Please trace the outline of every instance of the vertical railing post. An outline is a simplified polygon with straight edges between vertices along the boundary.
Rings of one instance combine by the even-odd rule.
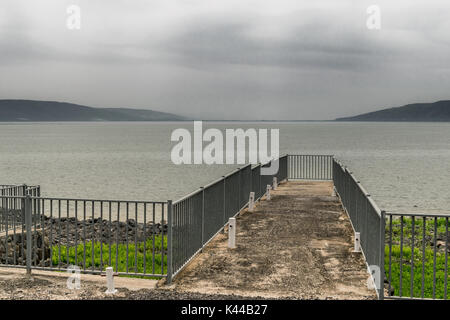
[[[167,248],[168,252],[167,253],[167,284],[171,284],[172,280],[172,273],[173,249],[172,240],[173,232],[172,228],[173,228],[172,224],[173,207],[172,200],[168,200],[167,203],[168,209],[168,223],[167,244]]]
[[[239,172],[238,177],[238,212],[240,212],[241,208],[241,194],[240,196],[241,190],[241,168],[238,168]]]
[[[259,167],[259,185],[258,196],[259,194],[258,198],[261,198],[263,194],[261,187],[261,174],[262,164],[260,163],[258,163]]]
[[[2,210],[1,218],[0,223],[0,231],[3,231],[3,227],[5,223],[4,222],[4,216],[5,218],[4,210]],[[1,202],[1,208],[4,209],[6,208],[6,199],[2,197]],[[5,196],[5,191],[3,188],[1,191],[1,195],[4,196]],[[22,210],[23,212],[23,207]]]
[[[36,202],[38,218],[39,220],[37,221],[42,221],[43,216],[43,212],[41,212],[41,205],[40,200],[41,194],[40,185],[37,186],[36,195],[39,199],[35,200]],[[44,227],[43,225],[42,228]]]
[[[290,167],[289,160],[289,154],[287,154],[286,157],[286,181],[290,180],[289,179],[289,171]]]
[[[22,197],[26,197],[27,193],[28,186],[26,185],[28,184],[23,184],[22,187]],[[24,212],[25,214],[23,218],[22,217],[22,222],[26,222],[25,221],[24,219],[26,219],[26,213],[24,208]],[[24,201],[24,205],[25,207],[25,202],[27,201]],[[8,216],[6,216],[6,219],[8,219]],[[12,192],[11,195],[13,195]],[[16,192],[18,193],[20,192]],[[18,195],[20,194],[16,194]]]
[[[205,203],[205,196],[204,187],[200,187],[201,190],[202,188],[202,207],[201,224],[201,238],[202,248],[201,252],[203,250],[204,242],[204,225]]]
[[[252,168],[250,163],[250,175],[249,192],[255,191],[253,189],[253,173]]]
[[[31,232],[32,228],[32,216],[31,218],[32,212],[31,203],[31,199],[30,195],[26,195],[24,199],[25,213],[25,217],[26,239],[26,269],[27,275],[31,276],[31,269],[32,249],[32,236]]]
[[[223,183],[224,181],[223,188],[224,188],[223,195],[223,224],[225,227],[226,221],[226,176],[222,176],[223,178]],[[222,229],[222,232],[224,232],[224,229]]]
[[[385,270],[384,266],[385,244],[385,222],[386,213],[385,211],[381,211],[380,230],[380,248],[379,252],[380,256],[379,258],[380,264],[379,269],[380,267],[380,281],[379,296],[378,294],[379,300],[384,300],[384,286]]]

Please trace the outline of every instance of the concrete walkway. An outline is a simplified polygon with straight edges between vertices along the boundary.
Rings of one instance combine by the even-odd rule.
[[[367,288],[368,275],[362,255],[358,253],[352,253],[353,245],[353,234],[349,219],[344,212],[338,199],[332,196],[332,182],[307,182],[303,181],[282,183],[272,194],[272,201],[260,201],[253,213],[243,212],[237,219],[237,249],[227,249],[227,234],[219,234],[204,250],[175,280],[169,288],[181,292],[195,292],[209,294],[234,294],[251,297],[310,299],[376,299],[375,291]]]

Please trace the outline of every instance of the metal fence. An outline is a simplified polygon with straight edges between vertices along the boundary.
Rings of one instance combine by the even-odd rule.
[[[377,286],[377,294],[379,299],[383,299],[384,295],[383,279],[384,271],[384,256],[385,212],[381,211],[365,190],[360,183],[347,168],[342,165],[335,159],[333,159],[333,180],[336,192],[340,198],[341,202],[351,221],[354,231],[360,233],[360,245],[366,261],[369,271],[372,273],[374,282]]]
[[[16,224],[22,223],[24,218],[22,214],[22,200],[18,197],[22,197],[28,195],[36,197],[40,196],[40,186],[14,185],[0,185],[0,196],[2,196],[0,204],[0,232],[5,231],[9,228],[13,228],[11,227]]]
[[[51,198],[31,196],[31,191],[24,196],[1,196],[2,211],[16,210],[18,218],[0,234],[0,264],[4,266],[25,267],[29,269],[62,270],[70,266],[77,266],[85,273],[103,273],[106,266],[113,266],[115,271],[119,274],[153,277],[163,277],[167,274],[168,236],[167,220],[169,207],[168,202],[158,202],[76,199]],[[19,203],[20,210],[16,209]]]
[[[25,184],[21,185],[0,185],[0,194],[3,196],[23,196],[28,194],[31,196],[39,196],[40,194],[40,186],[29,186]]]
[[[266,193],[267,185],[271,185],[275,176],[279,182],[287,179],[288,156],[284,156],[267,164],[254,166],[248,165],[233,172],[178,200],[173,203],[172,238],[172,249],[171,274],[168,274],[168,281],[171,282],[171,277],[177,275],[189,261],[227,225],[229,218],[235,216],[248,205],[250,192],[255,192],[255,200],[259,199]],[[273,175],[261,175],[261,169],[270,166],[279,167],[278,172]]]
[[[448,237],[448,225],[449,215],[432,214],[392,213],[387,214],[387,227],[386,238],[387,248],[385,249],[387,278],[389,285],[388,290],[393,298],[414,298],[448,299],[448,254],[449,250]]]
[[[378,267],[378,273],[374,275],[374,280],[378,285],[377,293],[379,298],[404,299],[448,299],[448,255],[449,251],[448,236],[448,225],[449,215],[439,214],[395,213],[380,210],[371,197],[350,171],[334,158],[333,163],[333,178],[335,189],[339,196],[344,207],[350,218],[354,231],[360,233],[360,242],[363,253],[370,272],[375,271],[370,266]],[[384,285],[386,281],[388,296],[384,296]]]
[[[41,196],[40,186],[14,185],[0,185],[0,265],[33,269],[60,270],[74,264],[87,273],[102,273],[106,266],[111,266],[120,274],[153,277],[167,277],[168,282],[183,269],[192,258],[227,225],[229,218],[235,216],[248,205],[250,192],[255,192],[255,200],[262,198],[275,176],[279,182],[288,179],[319,180],[332,180],[336,191],[355,231],[360,233],[360,245],[370,273],[379,269],[373,276],[379,298],[384,299],[384,275],[386,279],[390,298],[417,298],[448,299],[448,215],[430,214],[395,213],[381,211],[372,198],[350,171],[331,155],[286,155],[265,165],[247,166],[236,170],[174,202],[170,200],[161,202],[50,198]],[[262,170],[270,166],[279,167],[275,174],[263,175]]]
[[[314,180],[332,180],[333,159],[333,155],[289,155],[288,159],[289,179]]]
[[[171,278],[228,223],[229,218],[235,216],[248,205],[250,192],[255,192],[256,201],[266,193],[267,184],[271,184],[274,176],[280,181],[287,179],[287,155],[267,164],[254,166],[248,165],[235,171],[183,198],[172,204],[171,200],[163,202],[57,198],[41,197],[39,186],[17,186],[9,185],[0,187],[0,211],[2,215],[2,229],[0,233],[0,265],[30,269],[63,270],[70,266],[78,266],[82,272],[96,274],[104,272],[105,267],[112,266],[117,273],[138,276]],[[279,168],[278,172],[274,175],[261,175],[261,169],[275,164]]]

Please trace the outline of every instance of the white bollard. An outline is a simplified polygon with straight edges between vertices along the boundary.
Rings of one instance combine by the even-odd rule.
[[[266,200],[271,200],[270,189],[271,191],[271,185],[267,185],[266,196]]]
[[[234,218],[229,218],[228,238],[228,247],[231,248],[236,248],[236,219]]]
[[[253,212],[254,208],[255,192],[250,192],[249,201],[249,205],[248,210],[249,212]]]
[[[114,294],[118,291],[114,288],[114,280],[113,269],[112,267],[108,267],[107,266],[106,271],[107,287],[106,294]]]
[[[332,193],[332,197],[336,197],[336,195],[337,197],[336,190],[333,186]]]
[[[277,177],[273,177],[273,190],[276,190],[278,185],[277,181]]]
[[[354,252],[361,252],[360,239],[360,232],[355,232],[355,237],[354,248]]]

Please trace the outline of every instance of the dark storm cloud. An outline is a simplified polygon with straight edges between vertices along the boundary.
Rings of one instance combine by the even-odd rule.
[[[166,43],[168,52],[174,52],[180,61],[189,65],[198,65],[207,64],[211,65],[224,64],[266,65],[275,67],[315,69],[331,69],[360,71],[373,66],[372,59],[378,59],[375,45],[363,39],[349,37],[341,39],[337,45],[330,44],[326,45],[319,39],[323,39],[322,29],[315,29],[313,34],[305,33],[303,29],[297,30],[292,38],[265,42],[246,35],[247,25],[228,25],[224,24],[218,25],[213,24],[200,27],[196,26],[184,32]]]
[[[366,27],[368,1],[334,0],[307,1],[281,0],[213,1],[137,0],[131,5],[125,1],[97,1],[73,0],[28,2],[23,0],[3,0],[0,6],[0,98],[18,98],[62,100],[97,106],[150,108],[203,118],[254,119],[327,119],[415,101],[431,101],[447,98],[450,79],[450,5],[444,0],[424,1],[378,1],[382,14],[382,30],[370,31]],[[82,10],[82,27],[80,31],[70,31],[65,27],[66,9],[69,4],[78,4]]]

